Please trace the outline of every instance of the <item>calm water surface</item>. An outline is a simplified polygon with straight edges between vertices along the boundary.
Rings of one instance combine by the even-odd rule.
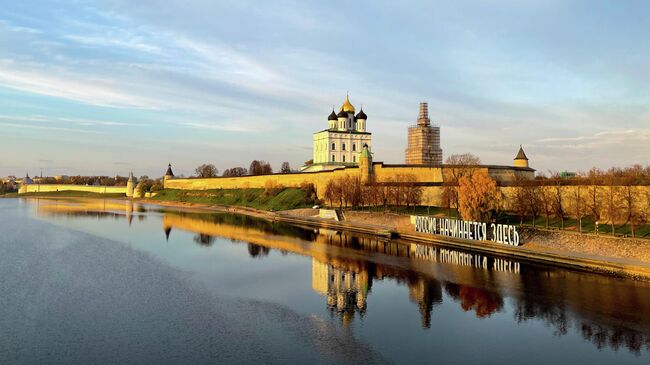
[[[275,223],[235,215],[194,212],[108,200],[0,200],[0,362],[12,364],[165,363],[395,363],[408,364],[433,363],[620,364],[650,364],[650,284],[528,264],[448,249]]]

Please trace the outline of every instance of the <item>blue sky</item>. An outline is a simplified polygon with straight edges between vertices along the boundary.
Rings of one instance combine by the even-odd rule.
[[[221,170],[264,158],[276,168],[286,159],[294,168],[311,158],[311,133],[325,128],[333,104],[338,109],[348,91],[354,106],[364,105],[376,160],[402,164],[406,139],[406,128],[416,120],[419,101],[429,101],[431,119],[441,127],[443,154],[473,152],[487,164],[509,164],[522,143],[535,169],[574,170],[649,162],[650,146],[650,4],[646,1],[497,0],[469,1],[211,1],[207,0],[129,1],[3,1],[0,13],[0,137],[4,151],[0,160],[0,175],[36,173],[43,167],[45,174],[128,174],[160,176],[170,160],[178,173],[190,174],[197,164],[212,162]]]

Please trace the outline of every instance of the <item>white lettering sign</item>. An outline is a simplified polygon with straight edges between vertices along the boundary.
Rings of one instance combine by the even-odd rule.
[[[428,233],[450,237],[472,240],[492,241],[498,243],[509,245],[518,246],[520,242],[517,227],[513,225],[467,221],[449,218],[440,218],[428,216],[412,216],[412,221],[414,220],[416,232]]]

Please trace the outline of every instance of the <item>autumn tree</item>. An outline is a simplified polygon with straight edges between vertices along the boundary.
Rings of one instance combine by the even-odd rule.
[[[216,167],[212,164],[203,164],[196,167],[195,172],[195,176],[201,178],[210,178],[217,177],[218,175],[218,171]]]
[[[481,170],[475,170],[470,176],[462,176],[459,181],[459,211],[464,220],[486,220],[490,218],[490,214],[496,207],[499,193],[496,182],[488,175],[487,171]]]
[[[446,195],[452,199],[455,206],[458,210],[459,206],[458,186],[460,178],[471,174],[475,167],[481,164],[480,158],[470,153],[466,153],[462,154],[453,154],[448,157],[445,162],[448,173],[447,176],[444,176],[444,180],[449,183],[444,185],[444,190],[447,190]]]

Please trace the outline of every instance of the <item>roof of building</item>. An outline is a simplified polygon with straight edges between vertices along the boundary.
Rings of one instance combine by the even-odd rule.
[[[516,154],[515,160],[528,160],[528,159],[524,151],[522,146],[520,144],[520,148],[517,155]]]
[[[337,118],[347,118],[348,116],[348,112],[347,112],[342,109],[337,115]]]
[[[356,116],[356,119],[361,119],[365,120],[367,119],[367,115],[364,113],[362,107],[360,111]]]
[[[330,129],[326,129],[316,132],[312,133],[315,134],[326,132],[341,133],[356,134],[370,135],[373,133],[369,132],[363,132],[355,130],[339,130],[336,128],[332,128]]]
[[[363,148],[360,154],[360,157],[371,157],[371,153],[370,152],[367,144],[364,144]]]
[[[334,112],[334,108],[328,117],[328,120],[335,120],[337,119],[337,115],[335,111]]]
[[[341,111],[349,112],[350,113],[354,113],[355,111],[355,110],[354,106],[350,103],[348,94],[347,96],[346,94],[346,98],[341,108]]]
[[[174,176],[173,172],[171,168],[171,163],[169,163],[168,166],[168,168],[165,174],[165,176],[172,176],[172,177]]]

